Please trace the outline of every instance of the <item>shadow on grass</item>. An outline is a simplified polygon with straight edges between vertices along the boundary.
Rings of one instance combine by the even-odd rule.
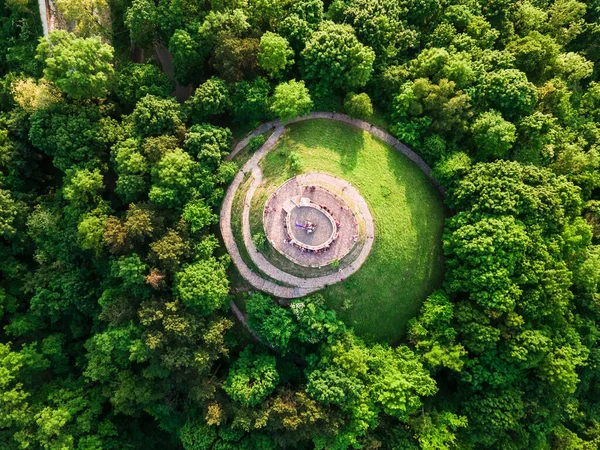
[[[325,151],[330,151],[339,155],[340,161],[340,166],[344,174],[354,171],[357,165],[359,152],[364,148],[365,142],[364,137],[362,133],[348,133],[348,126],[332,127],[330,119],[314,119],[312,126],[316,128],[314,133],[307,134],[301,133],[303,140],[301,144],[293,139],[294,132],[292,128],[290,133],[286,133],[286,142],[290,148],[298,148],[301,146],[318,149],[320,147]],[[299,128],[306,124],[301,122],[289,126]],[[337,144],[342,140],[346,145],[341,149]]]

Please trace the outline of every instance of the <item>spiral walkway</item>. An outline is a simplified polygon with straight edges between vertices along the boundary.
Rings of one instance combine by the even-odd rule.
[[[242,276],[255,288],[281,298],[295,298],[304,296],[347,278],[356,272],[368,257],[373,245],[375,233],[372,216],[366,203],[358,191],[347,182],[328,174],[315,172],[297,176],[307,184],[322,182],[342,190],[357,207],[365,225],[365,242],[358,256],[338,273],[312,278],[301,278],[280,270],[259,253],[251,237],[249,221],[251,201],[257,188],[261,184],[263,177],[259,162],[277,143],[285,128],[279,120],[263,124],[236,145],[228,156],[229,161],[248,145],[249,139],[274,128],[273,133],[260,149],[256,151],[238,172],[228,189],[224,198],[220,214],[220,226],[224,242],[233,262]],[[353,119],[343,114],[316,112],[306,116],[296,118],[288,123],[312,119],[330,119],[344,122],[371,133],[401,152],[420,167],[442,193],[442,189],[437,181],[431,177],[429,166],[415,153],[388,133],[362,120]],[[251,174],[252,180],[246,195],[242,215],[242,230],[243,240],[252,261],[264,274],[282,284],[268,280],[251,270],[242,258],[231,228],[231,216],[234,197],[247,172]]]

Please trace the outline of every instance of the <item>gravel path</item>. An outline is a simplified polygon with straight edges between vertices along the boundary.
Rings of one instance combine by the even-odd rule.
[[[256,248],[251,238],[249,222],[250,204],[256,190],[262,181],[262,171],[259,162],[277,143],[285,128],[279,120],[263,124],[235,145],[226,159],[230,160],[246,146],[250,138],[274,128],[274,132],[261,148],[257,150],[236,175],[225,195],[220,214],[220,226],[225,245],[234,263],[242,276],[255,288],[281,298],[295,298],[304,296],[347,278],[358,270],[370,253],[374,240],[374,230],[373,219],[366,203],[358,191],[347,182],[328,174],[316,172],[300,175],[307,184],[318,181],[326,183],[344,190],[353,203],[357,205],[365,225],[366,242],[357,258],[338,273],[316,278],[300,278],[283,271],[271,264]],[[431,177],[429,166],[415,153],[388,133],[362,120],[353,119],[343,114],[316,112],[309,115],[294,119],[289,123],[318,118],[325,118],[345,122],[371,133],[398,150],[418,165],[443,194],[442,189],[437,181]],[[231,228],[231,217],[233,201],[236,192],[243,181],[246,173],[251,173],[252,180],[246,195],[242,216],[242,231],[244,243],[253,262],[259,269],[270,277],[289,286],[283,286],[263,278],[251,270],[242,259]]]

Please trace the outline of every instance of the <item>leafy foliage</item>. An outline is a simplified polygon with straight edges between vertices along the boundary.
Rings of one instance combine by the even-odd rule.
[[[303,81],[298,82],[294,79],[286,83],[280,83],[275,89],[271,105],[271,111],[278,116],[280,120],[284,122],[299,116],[305,115],[309,113],[313,107],[313,103],[308,90],[305,86]]]
[[[269,356],[263,353],[253,353],[253,348],[250,346],[244,349],[230,370],[229,375],[225,381],[224,386],[225,392],[233,399],[239,401],[242,405],[249,406],[256,406],[265,400],[268,395],[272,393],[279,380],[279,376],[276,367],[276,361],[273,356]]]
[[[188,449],[362,448],[417,449],[591,449],[600,446],[598,402],[600,240],[600,86],[598,79],[600,9],[596,3],[573,0],[524,1],[267,0],[166,0],[153,1],[56,0],[54,30],[44,39],[37,3],[27,0],[6,0],[0,13],[0,448],[85,449],[183,448]],[[449,213],[443,234],[446,276],[443,288],[431,293],[410,323],[407,339],[394,346],[359,338],[350,306],[343,323],[319,294],[283,303],[252,291],[247,297],[217,239],[218,209],[238,163],[225,161],[233,142],[262,122],[279,117],[283,122],[322,108],[377,122],[419,153],[433,169],[431,174],[444,186]],[[243,307],[256,344],[233,321],[225,306],[233,299]],[[275,157],[293,173],[310,164],[296,148]],[[178,83],[197,90],[181,105],[170,96],[186,91]],[[345,174],[353,173],[351,149],[343,153]],[[377,225],[392,233],[408,232],[382,219]],[[370,178],[385,180],[381,163]],[[249,143],[254,150],[264,143],[263,134]],[[351,305],[354,299],[343,297],[330,303]],[[145,61],[131,64],[131,50]]]
[[[266,32],[261,38],[259,48],[258,59],[259,65],[273,77],[276,77],[290,65],[293,64],[293,57],[294,53],[289,44],[283,37],[271,32]]]
[[[99,38],[77,38],[74,34],[59,30],[50,34],[48,38],[41,41],[38,47],[38,57],[44,64],[44,76],[55,84],[68,95],[75,99],[98,97],[103,98],[108,94],[108,84],[113,74],[113,66],[111,62],[113,57],[113,51],[111,47],[101,42]]]
[[[188,110],[188,117],[195,122],[201,122],[212,116],[225,113],[230,107],[229,90],[227,86],[222,80],[213,77],[198,87],[192,97],[186,103]]]
[[[123,104],[134,106],[140,100],[147,95],[151,95],[165,98],[171,95],[174,87],[172,82],[157,66],[146,64],[127,64],[118,70],[118,78],[117,85],[115,89],[116,93]]]
[[[318,90],[326,92],[330,90],[350,90],[362,87],[369,81],[373,70],[372,66],[375,58],[374,52],[367,46],[360,43],[354,34],[351,27],[325,21],[311,37],[302,53],[303,78],[315,84]]]

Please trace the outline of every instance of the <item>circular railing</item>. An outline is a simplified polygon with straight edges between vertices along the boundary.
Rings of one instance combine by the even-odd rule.
[[[329,246],[336,238],[338,229],[335,220],[330,213],[320,206],[312,203],[295,205],[291,210],[287,212],[286,221],[288,236],[292,244],[310,251],[319,251]],[[311,245],[303,242],[296,238],[296,232],[295,228],[297,227],[296,222],[292,223],[292,214],[294,210],[299,208],[311,208],[317,210],[327,218],[332,226],[332,231],[327,239],[317,245]]]

